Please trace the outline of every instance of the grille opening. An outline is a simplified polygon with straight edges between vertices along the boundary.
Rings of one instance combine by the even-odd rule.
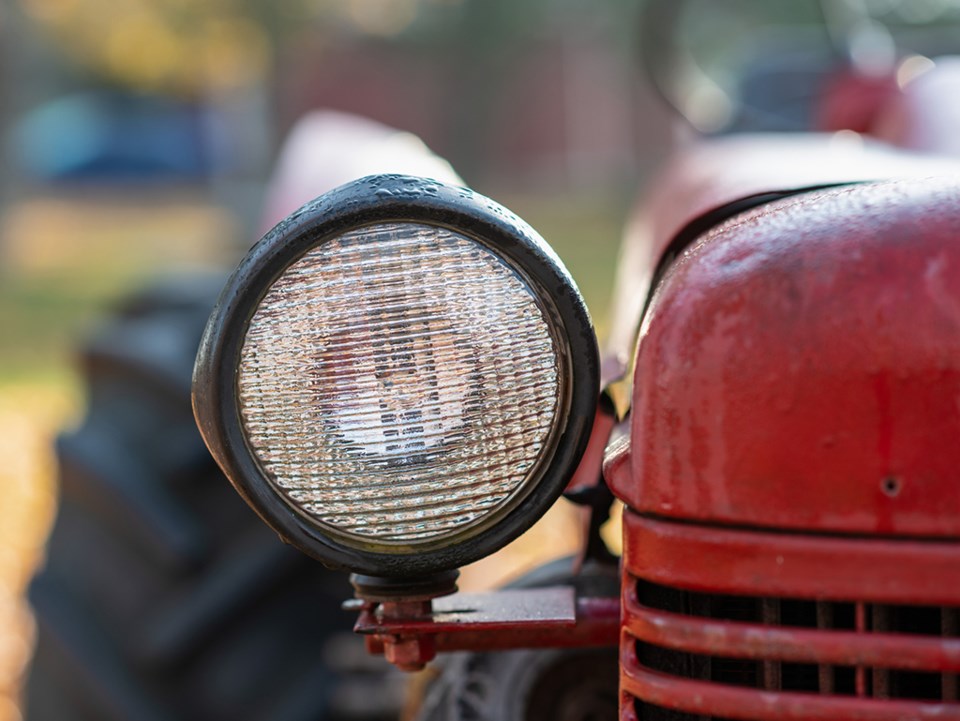
[[[794,692],[825,693],[847,696],[857,696],[857,669],[853,667],[828,666],[708,656],[658,647],[638,640],[635,646],[636,656],[641,665],[658,672],[674,676],[744,688]],[[866,696],[877,698],[921,700],[950,700],[944,693],[944,676],[953,676],[948,674],[898,671],[880,669],[863,669]]]
[[[821,677],[824,681],[824,684],[822,693],[834,693],[840,695],[856,695],[856,669],[852,667],[825,666],[821,667]]]
[[[643,642],[636,642],[635,651],[638,661],[648,668],[663,673],[698,680],[704,680],[746,688],[764,688],[764,661],[703,656],[654,646]],[[780,690],[818,692],[822,677],[821,668],[813,664],[779,663]],[[854,669],[837,667],[831,670],[832,676],[831,681],[837,693],[855,694]]]
[[[903,671],[879,668],[789,663],[772,660],[739,659],[705,655],[667,649],[637,641],[636,646],[637,661],[650,669],[675,676],[733,686],[758,689],[921,701],[957,701],[960,694],[957,675],[950,673]],[[700,618],[791,628],[919,635],[928,637],[953,638],[960,636],[960,608],[819,601],[711,594],[676,589],[638,580],[636,584],[637,598],[641,604],[650,608]],[[698,717],[681,715],[653,716],[647,710],[645,718],[678,720]]]
[[[761,684],[761,662],[750,660],[711,657],[663,648],[637,641],[635,651],[638,661],[648,668],[666,674],[687,678],[712,681],[740,687],[755,688]]]
[[[642,605],[655,609],[692,616],[719,620],[749,622],[764,622],[763,607],[772,603],[779,607],[777,625],[790,627],[838,630],[857,630],[856,602],[817,601],[701,593],[662,586],[639,579],[636,583],[637,598]],[[944,637],[960,637],[960,608],[877,604],[863,604],[867,612],[866,625],[860,630]]]
[[[782,680],[781,687],[783,691],[814,692],[819,691],[820,677],[820,667],[814,664],[783,663],[781,675]]]
[[[639,720],[644,721],[710,721],[710,717],[699,716],[677,711],[647,705],[637,700],[634,700],[634,713]]]
[[[874,606],[875,611],[874,630],[888,630],[937,636],[956,636],[956,629],[951,633],[943,633],[940,609],[925,607],[895,606]],[[883,619],[884,612],[888,615],[889,619]]]
[[[753,622],[762,621],[762,603],[765,599],[760,597],[708,594],[666,587],[638,579],[636,588],[638,601],[643,605],[657,610],[668,611],[698,617],[732,621]],[[837,630],[856,630],[855,603],[832,602],[828,604],[796,599],[766,599],[778,602],[780,609],[780,620],[778,625],[793,627],[811,628],[826,627]],[[818,623],[818,614],[823,617],[825,611],[817,606],[829,606],[828,624],[822,619]]]
[[[927,673],[899,671],[895,672],[889,672],[890,698],[910,698],[930,700],[941,700],[941,675],[936,673]],[[883,673],[874,670],[874,684],[877,685],[877,676]]]

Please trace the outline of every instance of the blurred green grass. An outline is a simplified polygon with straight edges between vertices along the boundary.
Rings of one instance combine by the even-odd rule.
[[[48,276],[4,277],[0,286],[0,326],[4,329],[0,343],[0,385],[6,385],[41,381],[57,383],[65,382],[71,346],[89,325],[92,319],[105,312],[110,301],[132,285],[129,278],[107,279],[100,272],[64,278]]]

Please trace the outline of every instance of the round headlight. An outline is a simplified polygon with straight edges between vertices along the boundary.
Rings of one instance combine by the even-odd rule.
[[[195,372],[194,408],[207,444],[239,492],[284,539],[326,563],[369,574],[410,576],[453,568],[489,554],[522,533],[557,499],[580,457],[588,435],[598,391],[596,343],[584,305],[565,269],[535,232],[503,208],[464,189],[402,176],[372,176],[340,188],[310,203],[270,232],[248,255],[228,283],[206,330]]]

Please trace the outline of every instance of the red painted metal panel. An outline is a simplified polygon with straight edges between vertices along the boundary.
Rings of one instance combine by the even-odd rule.
[[[510,629],[504,628],[494,632],[462,628],[455,632],[438,634],[435,639],[437,652],[461,651],[465,650],[476,651],[506,650],[521,648],[592,648],[617,646],[620,618],[620,604],[617,598],[584,598],[577,601],[577,621],[575,626],[561,629],[530,625],[519,625]]]
[[[659,584],[702,592],[811,599],[960,607],[960,544],[951,543],[785,534],[693,525],[645,518],[627,510],[623,516],[625,568],[632,574]]]
[[[613,491],[635,510],[655,515],[707,522],[807,531],[960,538],[960,240],[960,180],[954,177],[851,186],[796,196],[740,215],[703,236],[673,264],[657,289],[644,321],[637,359],[629,468],[610,477]],[[896,562],[867,552],[890,569]],[[810,580],[809,594],[827,585]],[[953,595],[941,589],[929,589],[936,596]],[[694,575],[710,574],[703,563]]]
[[[374,604],[364,604],[354,630],[366,636],[368,651],[377,654],[384,653],[388,659],[404,668],[417,669],[440,652],[469,650],[482,651],[528,648],[580,648],[614,646],[618,643],[620,624],[620,600],[613,597],[578,597],[571,585],[545,588],[501,590],[487,593],[457,594],[435,599],[429,605],[411,604],[408,613],[381,613],[382,607]]]

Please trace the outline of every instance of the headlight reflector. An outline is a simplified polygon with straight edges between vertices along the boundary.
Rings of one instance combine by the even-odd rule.
[[[194,410],[207,446],[241,495],[283,539],[327,564],[382,578],[423,577],[447,571],[496,551],[532,525],[560,495],[586,446],[600,387],[596,341],[586,308],[567,271],[540,236],[508,210],[466,189],[406,176],[370,176],[323,195],[276,226],[249,253],[227,283],[204,333],[194,373]]]
[[[415,543],[436,539],[475,524],[519,495],[551,440],[562,393],[557,345],[542,304],[519,273],[481,244],[451,230],[422,224],[386,223],[353,230],[307,252],[273,283],[254,312],[241,352],[238,381],[241,416],[247,440],[271,484],[293,508],[350,540]]]

